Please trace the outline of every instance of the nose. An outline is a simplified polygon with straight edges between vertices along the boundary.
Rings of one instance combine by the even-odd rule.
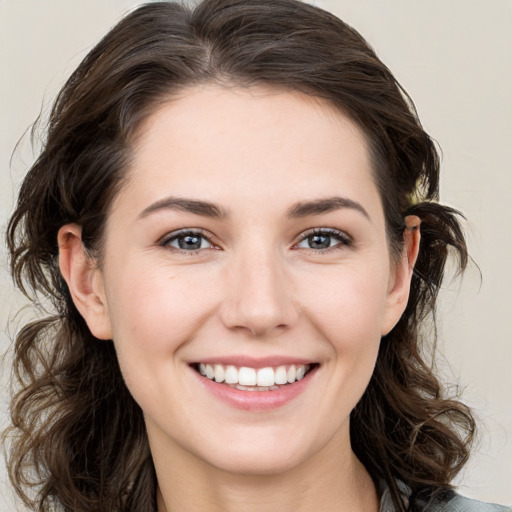
[[[226,291],[221,308],[221,318],[226,328],[244,331],[254,337],[260,337],[271,336],[292,326],[299,317],[299,311],[293,297],[293,283],[285,263],[274,251],[264,249],[260,245],[259,249],[246,250],[233,257],[226,275]]]

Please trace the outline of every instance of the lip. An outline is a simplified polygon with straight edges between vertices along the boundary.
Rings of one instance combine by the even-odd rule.
[[[224,357],[215,357],[207,358],[191,362],[191,365],[202,363],[211,365],[216,364],[230,365],[238,367],[248,367],[258,369],[268,367],[276,367],[284,365],[287,366],[295,364],[296,365],[311,365],[315,363],[315,361],[299,358],[291,358],[288,356],[273,356],[262,358],[251,357],[239,355],[232,355]]]
[[[234,388],[222,383],[218,383],[207,378],[201,375],[191,367],[191,370],[199,381],[200,385],[218,399],[232,407],[242,410],[251,411],[268,411],[282,407],[296,398],[304,392],[309,386],[313,380],[318,369],[319,365],[314,365],[314,367],[306,374],[304,378],[291,384],[286,385],[279,389],[270,391],[247,391]],[[205,364],[213,364],[222,361],[218,359],[205,360]],[[252,366],[256,368],[277,365],[268,363],[269,360],[265,359],[266,362],[261,366]],[[289,357],[284,364],[311,364],[309,363],[303,363],[291,362]],[[226,364],[233,364],[227,362],[227,358],[222,360]],[[243,365],[248,366],[246,357]]]

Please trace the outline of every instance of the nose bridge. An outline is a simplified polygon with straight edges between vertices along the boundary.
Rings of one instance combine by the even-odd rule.
[[[282,328],[290,325],[296,319],[296,310],[291,297],[291,285],[285,263],[277,251],[271,245],[260,240],[246,245],[235,252],[229,266],[227,284],[227,295],[223,309],[224,324],[231,328],[245,329],[256,336],[264,335],[277,328]]]

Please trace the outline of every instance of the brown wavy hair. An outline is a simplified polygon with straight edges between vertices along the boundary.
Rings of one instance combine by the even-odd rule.
[[[148,3],[126,16],[93,48],[60,91],[49,117],[45,146],[23,182],[7,233],[13,279],[25,294],[35,300],[40,295],[50,298],[55,314],[23,326],[16,339],[14,367],[18,390],[11,402],[9,473],[12,483],[26,505],[40,512],[57,505],[66,511],[156,512],[156,480],[141,410],[125,387],[112,343],[94,339],[74,305],[58,269],[57,231],[66,223],[81,224],[85,249],[101,256],[102,233],[113,198],[122,185],[123,175],[132,155],[133,142],[141,122],[162,103],[188,86],[209,82],[246,87],[263,86],[295,91],[325,99],[351,118],[364,130],[371,149],[374,176],[383,202],[389,243],[395,255],[402,249],[405,216],[413,214],[421,217],[421,244],[407,307],[396,327],[382,340],[376,367],[369,386],[351,416],[352,448],[375,480],[387,482],[398,511],[414,510],[422,497],[450,489],[452,479],[466,461],[475,426],[470,410],[456,399],[446,398],[429,353],[435,348],[435,329],[431,325],[448,255],[452,253],[461,272],[469,259],[458,212],[438,203],[439,157],[432,139],[423,130],[411,99],[361,36],[334,15],[296,0],[206,0],[193,9],[171,2]],[[397,480],[403,481],[413,492],[409,503],[401,496]]]

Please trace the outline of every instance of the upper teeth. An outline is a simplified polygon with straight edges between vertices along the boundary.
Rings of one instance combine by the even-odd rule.
[[[214,364],[205,364],[201,363],[199,366],[199,372],[204,376],[219,383],[224,382],[228,384],[238,384],[244,386],[255,386],[268,387],[276,385],[281,385],[294,382],[302,379],[309,368],[309,365],[298,365],[280,366],[275,368],[271,367],[261,368],[257,369],[249,367],[236,367],[232,365]]]

